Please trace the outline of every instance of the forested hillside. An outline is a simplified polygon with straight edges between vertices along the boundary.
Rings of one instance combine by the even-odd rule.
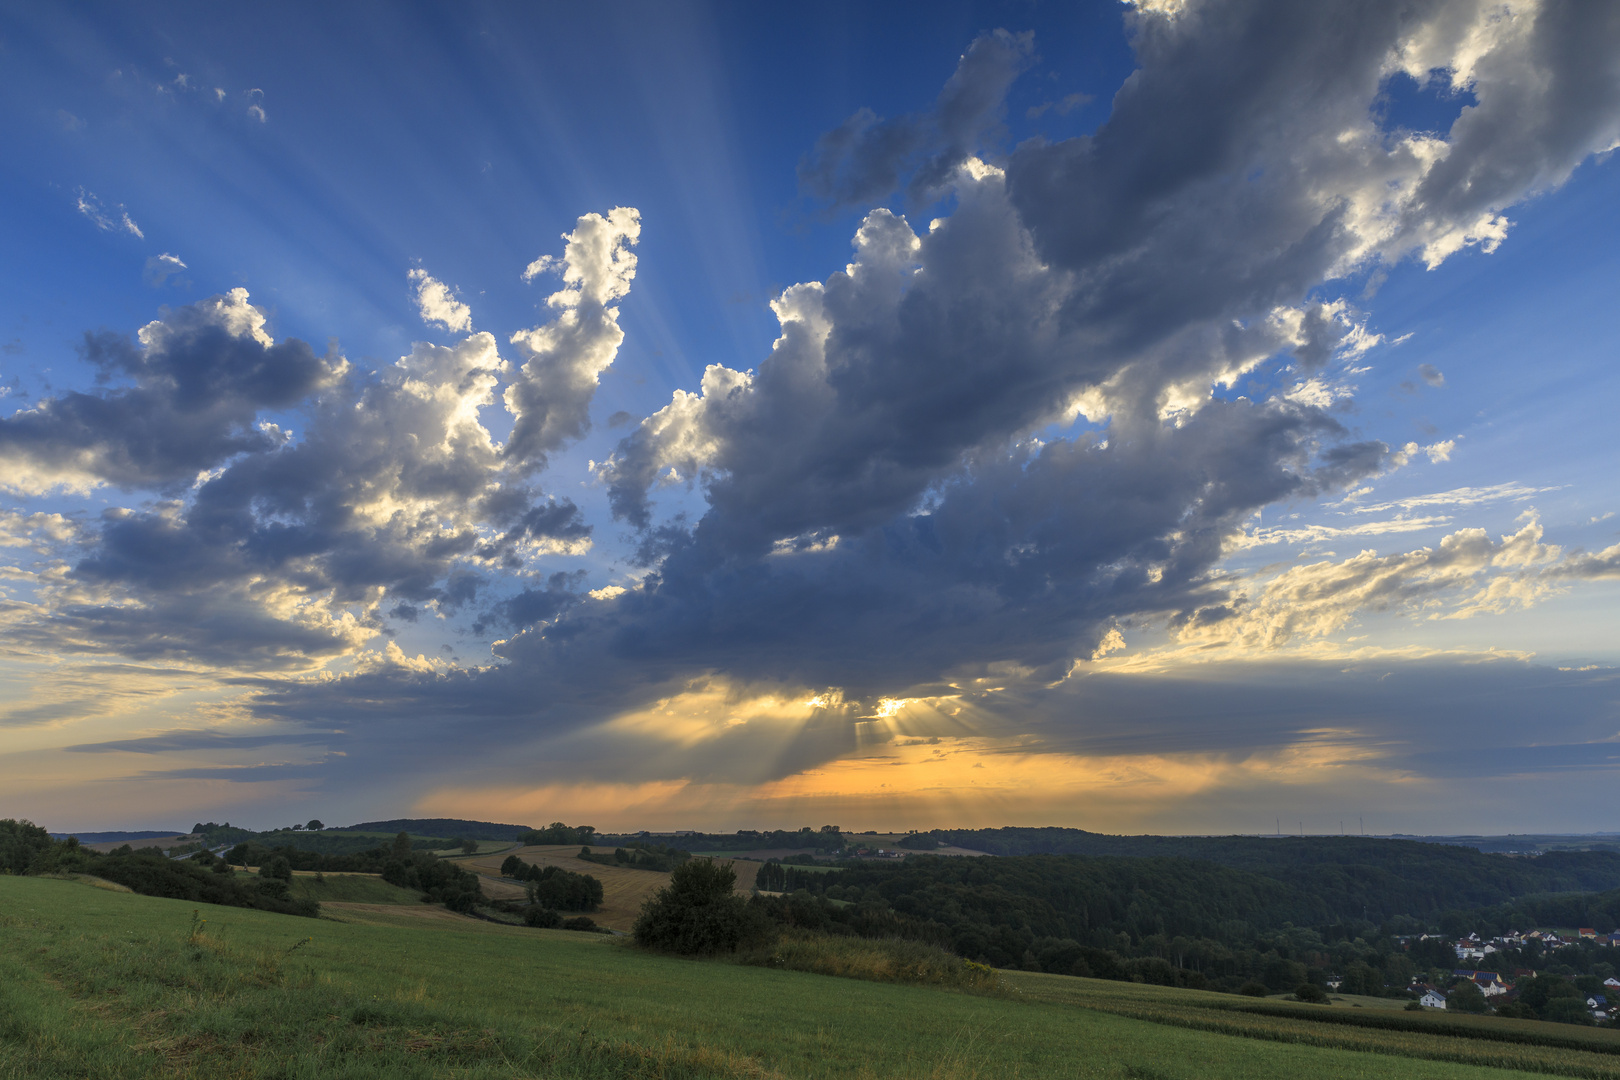
[[[1455,963],[1448,941],[1434,955],[1410,953],[1395,939],[1431,930],[1454,934],[1547,924],[1592,926],[1609,931],[1620,917],[1620,893],[1572,892],[1509,897],[1506,885],[1479,872],[1451,881],[1444,876],[1455,849],[1397,850],[1393,868],[1317,861],[1270,867],[1267,873],[1174,856],[1027,855],[988,859],[913,856],[900,863],[846,861],[823,873],[769,862],[758,874],[759,888],[786,894],[762,902],[785,925],[864,936],[904,936],[945,945],[965,957],[1001,966],[1178,984],[1235,986],[1258,979],[1277,991],[1332,970],[1353,971],[1368,993],[1403,987],[1419,972]],[[1491,857],[1493,862],[1519,864],[1508,881],[1535,885],[1581,879],[1558,865]],[[1613,960],[1583,944],[1558,959],[1574,972]],[[1432,881],[1399,859],[1419,859],[1433,852]],[[1324,846],[1298,846],[1298,854],[1321,853]],[[1364,848],[1346,846],[1347,853],[1367,857]]]
[[[1114,836],[1061,828],[1005,828],[976,830],[937,830],[928,834],[940,842],[1006,856],[1045,854],[1141,857],[1179,857],[1259,873],[1321,899],[1335,916],[1380,920],[1400,915],[1426,918],[1450,909],[1506,904],[1517,897],[1541,893],[1598,891],[1620,887],[1620,855],[1612,852],[1551,852],[1532,859],[1485,853],[1466,847],[1370,837],[1218,837]]]

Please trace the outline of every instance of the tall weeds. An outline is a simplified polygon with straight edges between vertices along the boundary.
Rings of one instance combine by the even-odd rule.
[[[739,954],[738,963],[879,982],[923,985],[981,993],[1001,993],[1005,987],[994,968],[965,960],[937,946],[901,939],[870,939],[813,934],[801,931],[788,931],[772,947]]]

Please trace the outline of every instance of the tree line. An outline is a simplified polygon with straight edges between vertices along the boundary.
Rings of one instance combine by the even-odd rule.
[[[1185,858],[1260,874],[1322,899],[1335,918],[1359,918],[1377,921],[1396,916],[1431,918],[1453,909],[1472,909],[1509,903],[1519,897],[1555,892],[1593,892],[1620,888],[1620,853],[1609,851],[1554,851],[1528,859],[1484,852],[1465,846],[1358,836],[1252,837],[1113,836],[1066,828],[1003,828],[971,830],[935,830],[919,836],[1004,857],[1044,854],[1142,858]]]
[[[807,826],[797,830],[740,830],[735,833],[714,834],[693,832],[678,834],[679,843],[689,851],[754,851],[778,848],[809,848],[829,853],[842,851],[847,845],[846,838],[837,825],[827,825],[815,830]],[[607,835],[599,839],[628,846],[638,840],[652,842],[651,834]]]
[[[315,901],[291,899],[285,880],[277,877],[239,878],[227,864],[214,858],[173,860],[157,847],[135,849],[126,844],[105,855],[82,846],[75,836],[54,842],[45,830],[27,821],[0,820],[0,872],[16,874],[87,874],[122,885],[143,895],[241,907],[309,917],[319,916],[319,905]]]
[[[662,872],[668,872],[692,858],[691,852],[671,846],[636,841],[616,848],[611,854],[593,851],[589,846],[583,847],[577,858],[599,864]]]
[[[914,939],[942,946],[968,959],[999,967],[1232,990],[1248,985],[1279,993],[1341,975],[1345,993],[1402,994],[1414,977],[1447,978],[1457,962],[1448,939],[1410,940],[1443,922],[1457,934],[1517,917],[1520,927],[1557,921],[1577,912],[1602,929],[1604,912],[1620,913],[1620,894],[1522,898],[1506,908],[1450,909],[1436,921],[1396,915],[1378,922],[1340,917],[1333,897],[1317,896],[1272,877],[1183,858],[1098,858],[1040,855],[973,860],[920,855],[899,864],[842,862],[839,869],[818,873],[767,863],[756,877],[756,888],[786,895],[755,899],[775,924],[821,933]],[[1534,967],[1573,977],[1615,974],[1611,951],[1584,943],[1551,953],[1497,954],[1496,965]]]
[[[546,910],[594,912],[600,908],[604,896],[602,884],[594,876],[576,873],[554,865],[539,866],[525,862],[514,854],[504,860],[500,868],[501,876],[526,883],[528,903]]]

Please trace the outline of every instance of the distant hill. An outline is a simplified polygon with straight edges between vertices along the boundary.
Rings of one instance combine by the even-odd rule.
[[[346,827],[347,831],[396,833],[403,831],[416,836],[428,836],[482,840],[498,840],[517,841],[524,834],[533,830],[532,826],[495,823],[460,819],[392,819],[357,824]]]
[[[73,836],[84,844],[115,842],[126,842],[188,835],[188,830],[172,829],[171,830],[119,831],[56,833],[49,833],[54,840],[61,840]]]
[[[1607,851],[1551,851],[1533,858],[1484,853],[1466,846],[1358,836],[1256,837],[1116,836],[1062,828],[1005,828],[973,830],[935,830],[928,834],[941,842],[1007,857],[1052,854],[1094,857],[1177,858],[1198,860],[1275,879],[1315,897],[1327,898],[1337,917],[1358,916],[1376,921],[1398,914],[1427,918],[1449,908],[1468,909],[1502,904],[1519,897],[1543,893],[1599,892],[1620,887],[1620,854]]]

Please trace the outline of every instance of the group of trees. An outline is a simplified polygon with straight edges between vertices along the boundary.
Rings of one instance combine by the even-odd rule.
[[[37,858],[52,848],[54,842],[46,830],[26,820],[2,819],[0,823],[0,873],[25,874]]]
[[[741,830],[735,833],[717,834],[690,832],[677,834],[679,841],[687,850],[711,852],[806,848],[829,854],[842,851],[847,845],[845,837],[837,825],[827,825],[815,830],[807,826],[797,830],[773,830],[769,831]],[[639,840],[651,842],[652,834],[642,834],[601,837],[603,841],[619,843],[627,847]]]
[[[23,874],[84,873],[120,884],[139,894],[242,907],[312,917],[319,914],[319,906],[315,901],[291,899],[283,878],[239,878],[227,865],[211,856],[184,860],[169,859],[159,847],[133,849],[128,843],[104,855],[83,846],[74,837],[54,842],[45,830],[26,821],[0,820],[0,872]]]
[[[554,865],[536,866],[513,855],[502,861],[500,876],[527,883],[528,904],[546,909],[566,911],[595,911],[600,908],[604,894],[601,882],[593,876],[579,874]]]
[[[340,854],[325,853],[287,845],[267,847],[257,841],[240,842],[226,853],[223,861],[238,866],[256,866],[261,868],[261,878],[271,868],[276,868],[275,878],[283,866],[289,879],[292,871],[347,873],[377,873],[392,884],[420,891],[428,902],[441,903],[455,911],[469,911],[483,899],[477,875],[418,847],[421,841],[401,831],[388,846],[377,846],[375,837],[369,839],[370,847],[364,850]],[[207,861],[211,856],[201,853],[188,861]]]
[[[777,860],[765,862],[755,874],[754,888],[763,892],[790,892],[802,889],[819,891],[820,882],[816,880],[823,871],[801,869]]]
[[[760,903],[735,895],[736,874],[730,865],[707,859],[693,859],[675,868],[669,884],[645,904],[632,932],[636,941],[644,947],[687,955],[709,955],[768,945],[776,937],[776,925]]]
[[[589,845],[595,835],[595,828],[589,825],[569,826],[559,822],[555,822],[543,829],[531,830],[523,833],[519,838],[524,845]]]
[[[583,860],[594,862],[603,865],[612,865],[653,871],[668,872],[691,858],[691,852],[671,846],[637,842],[633,842],[615,849],[611,855],[594,851],[588,846],[583,847],[578,857]]]

